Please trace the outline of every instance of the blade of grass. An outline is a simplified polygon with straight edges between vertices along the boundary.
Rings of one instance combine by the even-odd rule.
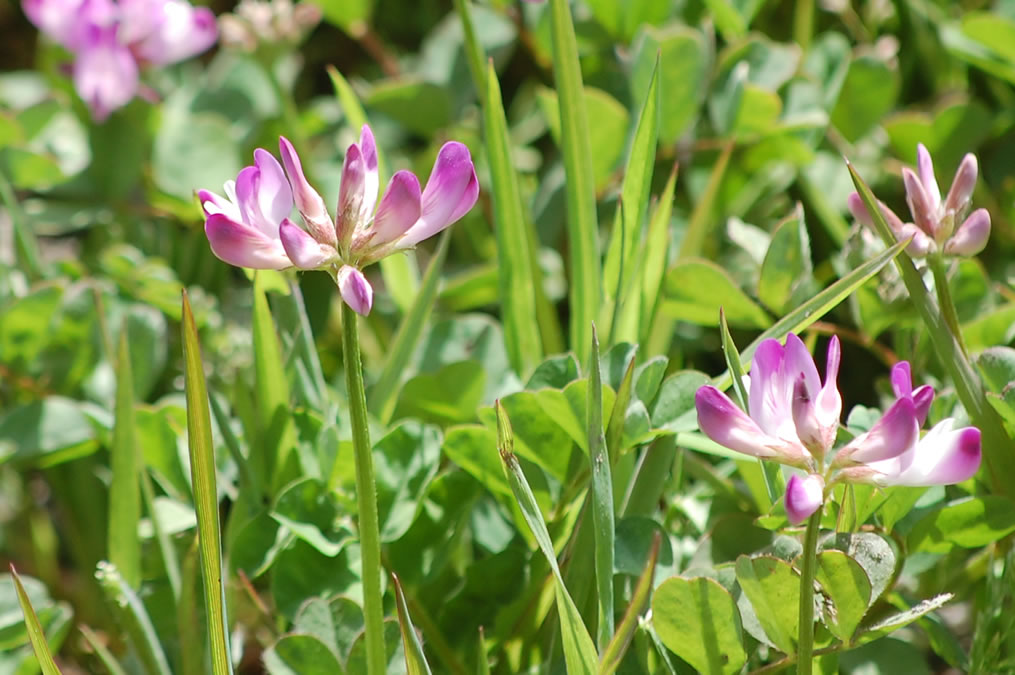
[[[630,603],[612,639],[603,654],[598,675],[612,675],[620,665],[622,659],[632,640],[637,629],[640,616],[649,603],[653,586],[653,578],[658,558],[661,541],[660,535],[657,531],[654,536],[646,567],[640,576],[632,594]]]
[[[392,255],[382,259],[379,263],[386,288],[403,313],[408,311],[417,292],[419,283],[417,270],[413,260],[408,255]],[[327,71],[340,104],[351,127],[357,130],[369,122],[358,96],[348,82],[334,66],[328,66]],[[385,185],[388,175],[387,164],[380,148],[377,148],[379,181],[379,185]]]
[[[258,482],[272,494],[279,486],[286,457],[294,445],[292,421],[290,411],[290,393],[287,375],[283,366],[283,354],[266,296],[261,273],[254,276],[252,326],[255,381],[254,397],[260,431],[257,447],[248,459],[258,477]]]
[[[478,40],[472,18],[468,0],[454,0],[454,6],[462,22],[464,37],[464,43],[467,62],[477,95],[485,109],[487,90],[486,75],[484,66],[485,56],[484,50]]]
[[[611,466],[615,466],[620,457],[623,448],[621,446],[624,424],[627,410],[630,404],[633,385],[633,376],[636,359],[633,355],[625,371],[616,395],[607,428],[606,435],[606,444],[609,454]]]
[[[799,333],[830,311],[864,283],[876,274],[905,248],[908,242],[904,241],[895,244],[862,264],[848,274],[824,289],[802,305],[793,310],[763,332],[747,347],[740,354],[742,364],[749,364],[755,351],[762,341],[769,338],[781,339],[791,332]],[[713,380],[713,385],[722,390],[727,389],[732,383],[731,372],[727,371]]]
[[[559,616],[562,642],[567,670],[571,675],[590,675],[596,672],[598,660],[596,648],[564,583],[555,555],[552,540],[547,530],[542,514],[513,450],[513,433],[507,415],[498,400],[495,404],[498,433],[498,449],[510,486],[524,518],[535,538],[539,547],[550,567],[554,580],[554,593]]]
[[[493,207],[497,244],[501,313],[505,343],[512,368],[523,377],[542,360],[542,345],[537,322],[533,321],[535,314],[535,283],[533,268],[537,263],[529,245],[521,196],[510,148],[510,140],[498,81],[491,61],[488,66],[486,81],[488,85],[484,117],[486,145],[491,174]]]
[[[181,597],[181,583],[179,561],[176,553],[168,534],[163,527],[155,507],[155,495],[151,480],[147,471],[142,471],[139,476],[142,494],[156,540],[158,544],[164,567],[175,604],[179,604]]]
[[[711,228],[717,222],[714,218],[714,207],[734,146],[734,142],[730,141],[725,146],[714,164],[709,180],[699,202],[695,206],[679,249],[678,258],[683,259],[690,257],[697,257],[702,255],[704,242]]]
[[[29,597],[13,564],[10,564],[10,571],[25,620],[27,633],[40,668],[44,675],[60,675],[60,671],[57,667],[50,651],[44,630],[31,604]]]
[[[80,632],[110,675],[128,675],[122,666],[117,662],[112,654],[95,633],[86,625],[83,624],[78,626]]]
[[[604,325],[608,339],[607,346],[620,341],[636,342],[640,304],[637,297],[631,297],[637,274],[642,229],[648,205],[658,138],[658,112],[660,101],[658,82],[659,72],[659,58],[658,53],[648,90],[640,114],[625,171],[621,189],[622,219],[619,228],[614,226],[607,250],[603,271],[605,300],[600,322],[614,316],[610,306],[619,306],[618,320]]]
[[[140,587],[142,574],[140,542],[138,536],[138,525],[141,513],[141,503],[134,408],[133,378],[130,359],[128,330],[126,319],[120,331],[117,353],[115,415],[111,452],[112,479],[110,489],[108,519],[108,558],[116,566],[126,583],[135,589]]]
[[[590,329],[600,310],[601,279],[595,188],[588,123],[575,33],[567,0],[550,0],[554,78],[559,98],[562,149],[566,178],[567,218],[570,255],[570,343],[572,348],[579,351],[579,362],[587,363],[587,347],[591,342]]]
[[[117,619],[133,645],[146,672],[150,675],[173,675],[151,620],[141,600],[125,580],[114,565],[103,560],[98,565],[95,576],[107,598],[114,607]]]
[[[43,267],[35,234],[26,221],[25,213],[17,199],[15,192],[5,172],[0,170],[0,199],[10,216],[15,242],[15,249],[20,267],[31,282],[43,278]]]
[[[325,413],[329,398],[327,387],[301,289],[297,280],[293,277],[289,282],[289,291],[287,295],[279,294],[275,306],[280,325],[291,327],[293,344],[291,348],[294,356],[308,376],[298,381],[304,386],[298,386],[296,393],[298,401],[315,410]]]
[[[201,629],[203,623],[198,608],[198,586],[200,553],[199,548],[199,536],[195,536],[184,556],[182,568],[182,586],[181,599],[177,606],[177,624],[179,628],[180,656],[181,675],[202,675],[205,669],[203,656],[206,649]]]
[[[395,409],[399,387],[408,367],[409,362],[422,337],[428,318],[431,314],[440,284],[441,272],[450,240],[450,229],[442,234],[436,250],[430,261],[419,292],[414,299],[411,307],[402,319],[394,339],[389,345],[387,357],[381,374],[370,393],[371,410],[382,422],[387,423]]]
[[[598,619],[597,642],[600,650],[605,649],[613,634],[614,622],[613,574],[614,564],[615,522],[611,464],[603,429],[602,412],[602,388],[597,331],[593,325],[589,378],[586,407],[587,434],[591,475],[592,500],[591,505],[595,538],[595,561],[599,615]]]
[[[1012,451],[1012,443],[997,412],[988,402],[982,384],[975,370],[966,357],[957,338],[949,329],[947,322],[924,284],[921,276],[907,253],[894,258],[910,296],[927,330],[931,343],[939,359],[952,380],[957,394],[973,424],[981,430],[983,455],[987,462],[990,484],[995,492],[1009,496],[1015,495],[1015,488],[1008,478],[1015,474],[1015,455]],[[885,220],[873,194],[851,164],[846,162],[852,179],[886,246],[895,242],[895,237]],[[896,242],[893,249],[909,242]]]
[[[431,671],[426,661],[421,643],[411,620],[403,591],[397,575],[391,574],[395,592],[398,621],[403,643],[407,671],[408,675],[431,675]]]
[[[197,331],[185,289],[182,298],[182,334],[189,451],[195,508],[197,516],[204,598],[213,675],[232,675],[232,665],[230,656],[223,571],[214,450],[207,392]]]
[[[641,270],[639,334],[639,341],[643,346],[647,343],[658,312],[660,292],[668,261],[667,257],[670,240],[670,221],[678,172],[678,164],[674,163],[673,167],[650,221],[647,237],[643,243]]]

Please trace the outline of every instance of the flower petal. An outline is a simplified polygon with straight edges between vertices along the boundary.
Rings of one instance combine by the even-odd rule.
[[[284,137],[279,138],[280,154],[292,191],[295,204],[308,228],[315,239],[333,247],[337,246],[335,226],[327,210],[324,200],[320,195],[309,183],[305,177],[299,157],[291,143]]]
[[[362,125],[359,143],[359,148],[364,165],[364,182],[363,193],[364,199],[362,208],[365,223],[373,214],[377,201],[379,186],[379,180],[378,157],[375,140],[370,125]]]
[[[363,275],[361,271],[351,266],[345,265],[338,271],[336,279],[343,299],[354,311],[363,316],[368,315],[372,307],[373,291],[372,287]]]
[[[351,239],[354,233],[364,225],[368,216],[364,216],[364,209],[366,169],[362,154],[358,145],[353,144],[348,147],[344,160],[339,195],[337,218],[337,232],[339,241],[346,243]]]
[[[447,142],[441,148],[426,186],[422,194],[422,212],[419,219],[398,243],[398,248],[408,248],[434,235],[458,220],[470,210],[478,198],[479,186],[471,156],[467,147],[459,142]]]
[[[780,429],[792,420],[790,406],[793,382],[786,383],[781,376],[784,348],[777,339],[765,339],[755,351],[750,372],[749,409],[750,417],[767,433],[774,436],[779,434]]]
[[[891,368],[890,379],[893,390],[897,398],[909,397],[913,394],[912,387],[911,368],[908,361],[900,361]]]
[[[926,420],[932,403],[935,396],[935,391],[933,387],[929,385],[924,385],[912,391],[915,412],[919,426],[922,427]]]
[[[818,474],[808,474],[804,479],[794,473],[787,483],[784,504],[790,522],[795,525],[804,521],[820,508],[823,502],[824,479]]]
[[[241,215],[237,206],[234,202],[210,191],[201,189],[197,192],[201,205],[206,217],[217,213],[221,213],[234,220],[238,221],[242,219]],[[228,181],[226,184],[227,191],[235,195],[235,181]]]
[[[912,452],[912,460],[902,471],[895,473],[886,470],[883,475],[875,478],[876,483],[883,485],[928,486],[958,483],[972,477],[978,471],[981,460],[981,437],[979,429],[970,426],[953,431],[954,419],[949,418],[936,425],[918,442]],[[880,469],[879,464],[875,463],[871,468]]]
[[[922,182],[912,170],[906,167],[902,171],[907,200],[914,222],[921,230],[932,238],[936,236],[937,226],[937,211]]]
[[[912,223],[906,223],[901,225],[896,234],[899,242],[911,237],[911,242],[906,248],[906,252],[912,257],[924,257],[930,252],[936,249],[936,245],[934,239],[918,226]]]
[[[297,268],[304,269],[316,269],[332,258],[336,257],[337,253],[334,248],[321,244],[310,235],[286,217],[280,225],[279,232],[281,242],[288,257]]]
[[[920,179],[933,211],[937,212],[941,203],[941,199],[940,190],[934,172],[933,163],[930,154],[922,143],[918,143],[917,152],[917,162]]]
[[[842,398],[837,386],[837,377],[841,360],[841,347],[838,337],[833,335],[828,345],[826,359],[826,368],[824,384],[818,394],[815,402],[816,414],[821,425],[827,429],[832,428],[832,441],[838,428],[842,407]]]
[[[232,265],[256,269],[283,269],[293,266],[279,239],[269,237],[259,230],[234,221],[222,214],[212,214],[206,220],[205,231],[213,253],[220,259]]]
[[[212,46],[218,37],[215,15],[209,8],[195,7],[182,0],[164,0],[157,5],[158,15],[156,29],[132,46],[135,54],[140,58],[151,63],[163,65],[178,62],[200,53]]]
[[[834,463],[840,466],[848,462],[868,463],[897,458],[913,445],[918,437],[919,431],[913,400],[907,397],[898,399],[873,426],[869,431],[858,436],[838,452]]]
[[[96,121],[104,121],[112,111],[126,105],[136,94],[139,82],[138,68],[133,56],[127,48],[116,42],[114,25],[106,28],[91,26],[87,29],[86,46],[79,48],[74,65],[73,79],[76,91],[89,108]]]
[[[279,162],[266,150],[257,147],[254,152],[255,165],[242,169],[236,180],[236,193],[239,209],[244,221],[264,232],[268,237],[277,238],[278,228],[283,219],[288,217],[293,207],[292,191]]]
[[[952,183],[944,205],[946,212],[959,213],[969,204],[977,180],[978,166],[976,157],[971,153],[967,153],[961,162]]]
[[[771,458],[781,462],[801,466],[806,464],[810,456],[802,446],[795,446],[765,433],[761,428],[724,394],[710,384],[697,389],[695,400],[699,427],[710,439],[732,450],[760,458]]]
[[[409,171],[402,170],[397,172],[390,180],[378,207],[371,230],[370,246],[382,245],[400,238],[421,216],[421,192],[418,178]]]
[[[852,192],[847,199],[847,204],[848,208],[856,220],[862,224],[873,229],[874,225],[872,218],[858,192]],[[904,224],[901,220],[889,207],[879,200],[878,204],[882,214],[892,231],[898,233]]]
[[[963,223],[945,245],[944,252],[951,255],[966,256],[972,256],[977,254],[985,248],[990,235],[991,226],[989,214],[986,209],[981,208],[974,211]]]

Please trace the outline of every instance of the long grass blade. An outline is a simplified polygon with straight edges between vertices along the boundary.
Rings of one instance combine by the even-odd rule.
[[[611,641],[603,653],[599,671],[599,675],[612,675],[619,666],[624,655],[630,645],[638,626],[639,618],[650,602],[653,580],[661,543],[660,534],[656,532],[645,568],[640,576],[632,594],[630,603]]]
[[[388,423],[396,407],[398,390],[413,353],[418,345],[435,302],[440,284],[441,272],[450,240],[450,231],[444,231],[434,255],[430,261],[421,286],[408,312],[401,321],[395,337],[389,346],[388,353],[381,375],[371,391],[369,399],[371,411],[383,422]]]
[[[1012,496],[1015,492],[1015,487],[1009,479],[1015,472],[1015,455],[1012,451],[1012,441],[1005,431],[1000,417],[988,401],[979,377],[965,355],[957,338],[949,329],[944,316],[924,284],[921,276],[908,254],[903,253],[894,259],[911,298],[918,311],[939,359],[955,385],[956,392],[971,420],[981,430],[983,454],[986,461],[990,482],[996,493]],[[884,218],[873,194],[852,165],[848,164],[852,179],[883,240],[890,246],[896,238]],[[909,242],[904,241],[894,244],[894,249]]]
[[[141,512],[141,503],[134,405],[133,377],[131,366],[127,325],[125,320],[120,335],[117,352],[115,415],[111,452],[112,479],[109,498],[108,558],[116,566],[126,583],[135,589],[139,588],[142,576],[140,542],[138,536],[138,528]]]
[[[145,507],[148,513],[163,562],[167,577],[173,596],[174,602],[178,604],[181,596],[181,582],[179,562],[176,551],[155,509],[155,495],[151,479],[146,470],[139,475],[142,495],[144,500]]]
[[[31,604],[29,597],[13,564],[10,564],[10,571],[15,585],[18,598],[25,620],[27,633],[38,663],[44,675],[60,675],[60,671],[56,665],[49,647],[44,630]]]
[[[605,649],[613,635],[614,621],[613,575],[614,563],[615,523],[611,462],[603,429],[601,369],[599,359],[599,346],[597,332],[593,326],[589,377],[587,390],[586,413],[592,496],[591,505],[595,539],[595,560],[598,608],[597,641],[600,650]]]
[[[484,65],[485,57],[484,50],[477,37],[471,13],[469,0],[454,0],[454,6],[462,22],[466,57],[467,62],[473,81],[477,96],[485,108],[487,91],[486,74]]]
[[[720,154],[714,165],[705,189],[700,200],[695,206],[679,249],[678,258],[682,259],[701,256],[704,244],[711,227],[715,224],[714,213],[714,206],[734,148],[734,143],[730,140]]]
[[[408,675],[431,675],[431,670],[425,658],[422,645],[409,616],[409,612],[401,585],[397,575],[391,574],[396,597],[396,604],[399,626],[402,638],[407,670]]]
[[[638,121],[621,188],[621,227],[614,226],[606,254],[603,270],[605,302],[600,320],[609,338],[606,344],[611,345],[621,341],[636,341],[637,335],[641,293],[631,294],[637,287],[633,282],[637,280],[638,260],[641,250],[642,230],[648,205],[658,138],[658,114],[660,99],[658,82],[659,74],[659,61],[658,57]],[[619,317],[616,323],[602,323],[613,316]],[[611,311],[611,305],[617,306],[620,311]]]
[[[213,675],[232,675],[232,666],[230,656],[221,547],[221,532],[219,520],[215,462],[208,398],[196,325],[185,290],[182,302],[183,309],[182,334],[189,449],[194,499],[198,525],[203,588]]]
[[[550,0],[554,76],[559,97],[562,147],[566,177],[567,217],[571,272],[569,293],[570,307],[570,344],[573,349],[579,350],[579,362],[587,363],[586,349],[591,342],[590,329],[600,310],[601,280],[595,186],[586,107],[574,28],[567,0]]]
[[[529,246],[521,195],[510,151],[510,140],[498,81],[491,61],[488,67],[486,80],[488,84],[485,108],[485,137],[492,182],[493,213],[497,238],[498,267],[502,322],[508,355],[513,369],[523,376],[542,360],[542,345],[537,323],[532,318],[536,316],[534,267],[537,263]]]
[[[669,226],[674,198],[679,166],[675,163],[650,220],[647,236],[643,244],[644,250],[641,260],[639,342],[644,346],[647,342],[658,313],[662,284],[668,262],[667,257],[670,239],[670,230]]]
[[[524,518],[549,565],[554,579],[555,600],[558,611],[567,672],[572,675],[590,675],[597,670],[598,657],[596,648],[564,583],[556,558],[552,542],[539,507],[517,459],[513,452],[513,433],[506,413],[498,401],[495,405],[498,431],[498,449],[511,488]]]
[[[112,563],[101,561],[95,575],[104,593],[116,610],[117,618],[133,645],[146,672],[150,675],[172,675],[167,658],[153,624],[141,600]]]
[[[80,632],[105,668],[110,675],[127,675],[126,672],[96,633],[86,625],[83,624],[78,626]]]

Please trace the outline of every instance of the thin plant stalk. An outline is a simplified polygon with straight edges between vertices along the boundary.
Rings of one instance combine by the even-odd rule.
[[[933,275],[938,303],[943,317],[945,321],[964,354],[968,356],[968,352],[963,339],[956,308],[950,292],[944,258],[939,251],[928,256],[928,263]]]
[[[362,569],[368,675],[383,675],[386,671],[386,655],[383,631],[383,602],[381,588],[381,555],[376,490],[359,344],[357,316],[350,306],[342,302],[343,342],[346,382],[349,401],[354,454]]]
[[[808,675],[812,673],[814,641],[814,581],[816,569],[817,543],[823,507],[819,507],[808,521],[803,545],[800,583],[799,628],[797,655],[798,662],[797,669],[798,675]]]

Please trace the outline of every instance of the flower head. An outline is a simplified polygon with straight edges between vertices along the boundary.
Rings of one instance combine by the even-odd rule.
[[[372,306],[373,291],[361,268],[399,250],[406,249],[450,226],[472,208],[478,197],[478,182],[468,149],[459,142],[447,142],[440,150],[425,189],[421,190],[418,178],[408,170],[395,172],[378,203],[379,174],[376,147],[371,129],[364,124],[359,141],[349,146],[345,156],[336,216],[332,218],[321,195],[307,180],[301,161],[292,144],[284,137],[280,139],[281,165],[267,150],[255,150],[255,166],[242,170],[235,183],[226,183],[227,200],[204,190],[198,192],[206,215],[206,232],[215,254],[226,262],[243,267],[281,269],[295,266],[300,269],[325,269],[332,274],[346,303],[360,314],[368,314]],[[299,211],[304,228],[289,219],[293,206]]]
[[[970,427],[956,429],[954,419],[943,420],[921,438],[920,429],[927,418],[935,391],[928,385],[913,388],[909,363],[901,362],[892,368],[891,380],[896,400],[874,425],[833,453],[842,405],[836,382],[840,361],[839,343],[835,337],[829,343],[825,380],[821,383],[814,362],[797,336],[789,334],[784,346],[775,340],[764,340],[756,351],[751,369],[748,415],[714,386],[706,385],[697,390],[695,400],[700,430],[715,442],[741,453],[786,464],[807,471],[807,477],[792,476],[787,487],[785,506],[792,522],[800,522],[820,507],[824,490],[837,482],[871,483],[882,486],[897,485],[921,486],[957,483],[975,475],[980,463],[980,430]]]
[[[918,144],[917,172],[907,167],[902,170],[907,202],[914,222],[905,223],[887,206],[879,202],[880,211],[898,239],[913,238],[906,250],[913,256],[924,256],[935,251],[941,251],[946,255],[970,256],[977,254],[985,247],[990,234],[990,216],[984,208],[977,209],[966,217],[978,172],[977,158],[970,153],[965,155],[960,164],[947,195],[943,201],[934,171],[932,158],[923,144]],[[856,219],[868,226],[873,226],[873,221],[858,193],[853,192],[848,199],[848,207]]]
[[[73,78],[75,89],[90,109],[95,119],[101,122],[114,110],[126,104],[138,93],[142,66],[165,65],[181,61],[204,51],[216,41],[217,31],[214,14],[208,8],[195,8],[183,0],[22,0],[26,16],[48,37],[74,54]]]

